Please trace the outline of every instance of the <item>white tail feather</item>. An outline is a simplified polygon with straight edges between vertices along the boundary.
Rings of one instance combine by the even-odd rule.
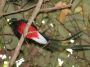
[[[48,44],[47,40],[38,32],[38,38],[33,38],[31,39],[41,44]]]

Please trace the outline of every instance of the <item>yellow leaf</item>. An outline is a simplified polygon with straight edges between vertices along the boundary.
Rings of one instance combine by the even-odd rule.
[[[74,13],[78,13],[82,12],[82,8],[83,7],[79,6],[77,8],[76,6]]]
[[[3,67],[7,67],[9,62],[8,61],[4,61]]]

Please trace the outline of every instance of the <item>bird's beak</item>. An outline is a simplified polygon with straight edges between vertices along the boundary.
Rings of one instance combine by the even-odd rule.
[[[46,44],[47,46],[48,42],[38,31],[38,38],[33,38],[31,39],[41,44]]]

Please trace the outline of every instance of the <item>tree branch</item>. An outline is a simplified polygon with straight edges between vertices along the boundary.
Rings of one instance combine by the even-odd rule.
[[[24,40],[24,37],[27,35],[28,31],[29,28],[35,18],[39,12],[40,8],[42,4],[43,0],[39,0],[34,11],[33,12],[31,18],[28,19],[28,22],[25,29],[24,28],[24,32],[21,37],[15,50],[14,54],[9,63],[8,67],[12,67],[16,59],[19,54],[20,50]]]
[[[6,13],[0,16],[0,18],[14,14],[21,13],[21,12],[25,12],[35,7],[36,5],[35,4],[29,7],[29,8],[17,10],[10,13]],[[49,8],[46,8],[40,9],[39,13],[40,12],[49,12],[57,10],[63,9],[71,7],[71,5],[67,5],[66,7],[60,8],[62,7],[57,8],[53,7]]]
[[[60,7],[56,8],[57,7],[45,8],[41,9],[40,12],[49,12],[57,10],[64,9],[71,7],[71,5],[68,5],[64,7]]]

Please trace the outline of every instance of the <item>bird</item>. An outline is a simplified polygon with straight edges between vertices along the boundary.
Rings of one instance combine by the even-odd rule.
[[[46,51],[49,51],[49,52],[55,52],[59,50],[58,46],[59,47],[58,45],[55,44],[55,45],[53,45],[54,44],[50,38],[42,32],[39,32],[37,28],[33,23],[30,26],[28,30],[28,32],[27,35],[25,37],[23,44],[30,46],[28,44],[31,44],[32,45],[34,44],[36,46],[36,45],[46,50]],[[20,39],[21,35],[22,35],[28,21],[28,20],[25,19],[11,18],[10,19],[7,19],[7,21],[12,30],[12,31],[17,38]],[[27,44],[27,43],[29,43]],[[26,46],[27,47],[27,46]]]
[[[27,35],[25,36],[25,41],[24,41],[24,44],[25,42],[34,43],[36,44],[38,43],[39,45],[38,46],[44,46],[46,50],[49,50],[49,51],[54,52],[54,51],[60,50],[58,49],[59,46],[57,45],[57,47],[55,47],[55,45],[54,46],[52,44],[50,45],[50,40],[54,40],[47,37],[44,34],[38,31],[38,29],[36,27],[33,23],[30,25],[30,27],[29,27]],[[8,23],[17,38],[20,39],[21,35],[22,35],[28,21],[24,19],[10,18],[10,19],[7,19]],[[70,37],[63,40],[57,40],[57,41],[65,41],[65,40],[69,40],[73,38],[77,38],[78,36],[77,35],[80,34],[82,31],[80,31],[78,33],[74,34],[74,35],[69,37]],[[75,48],[77,50],[75,47],[77,46],[74,47],[73,49]],[[54,39],[55,40],[55,39]]]
[[[38,31],[35,25],[31,24],[28,30],[28,32],[26,36],[25,35],[25,39],[28,43],[28,41],[31,42],[29,41],[34,42],[40,44],[42,46],[44,46],[48,44],[48,39],[47,39],[39,32]],[[22,35],[28,21],[24,19],[10,18],[11,19],[7,19],[9,25],[17,38],[20,39],[21,35]]]

